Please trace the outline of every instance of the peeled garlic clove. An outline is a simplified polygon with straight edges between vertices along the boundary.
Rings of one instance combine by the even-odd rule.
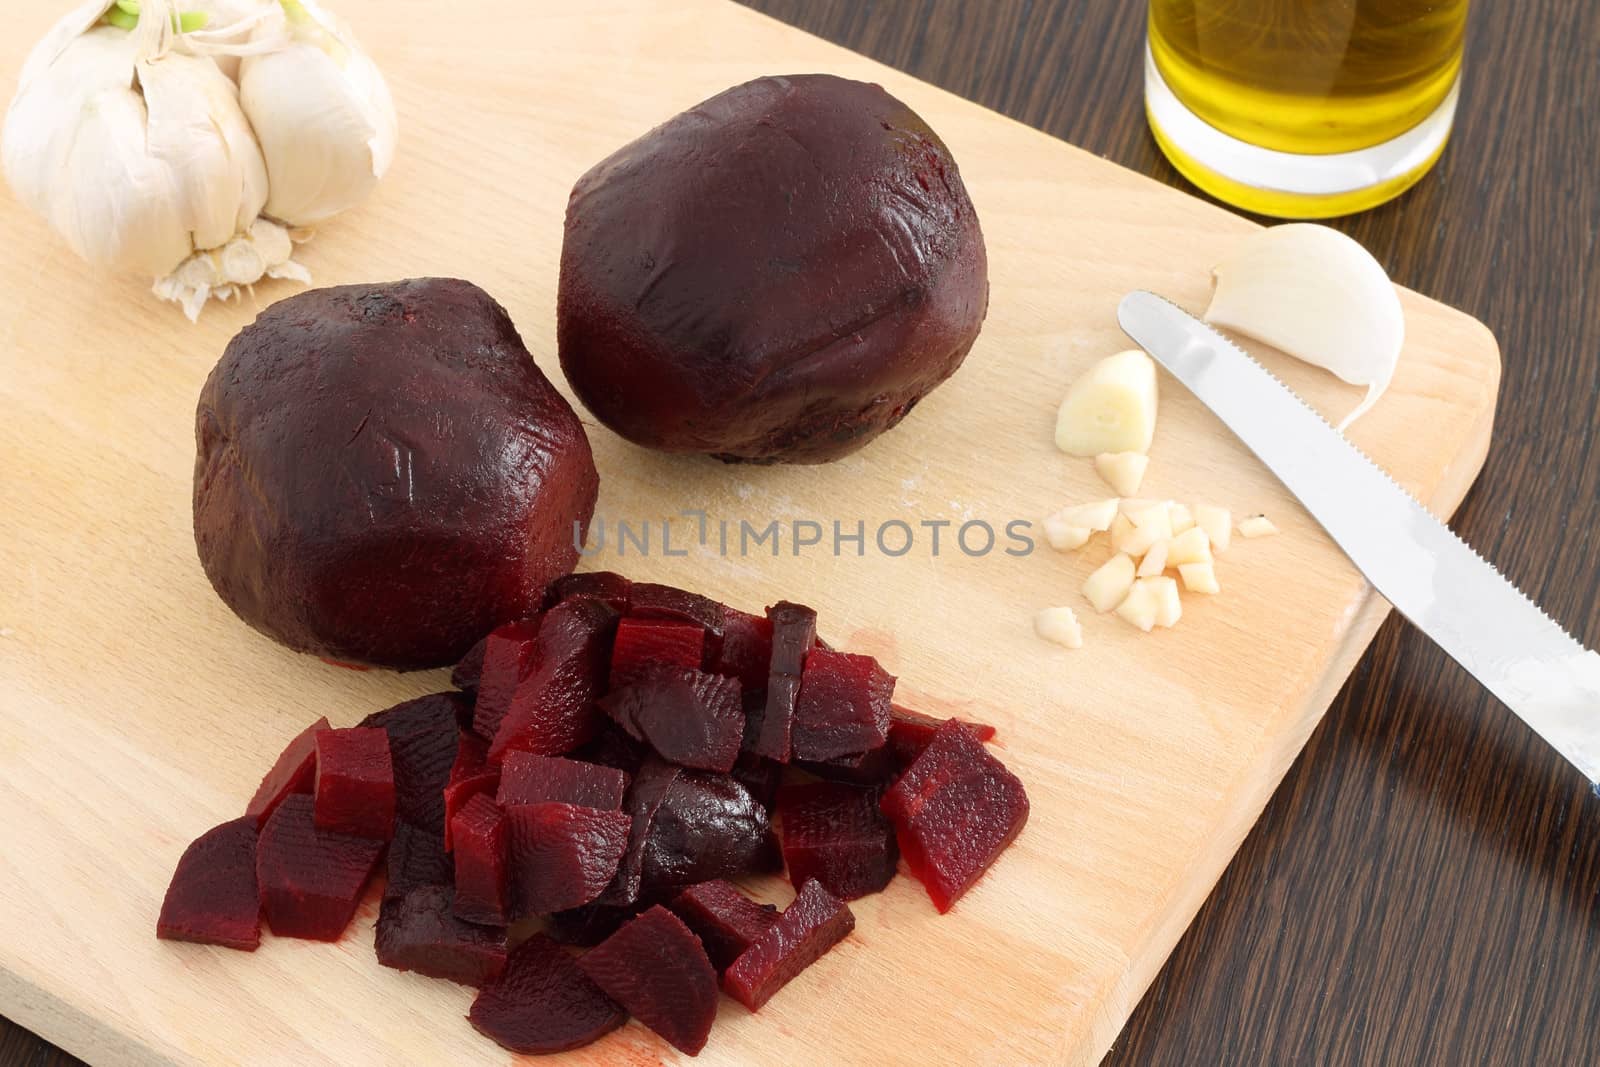
[[[285,14],[256,28],[257,37],[288,32],[291,41],[279,50],[243,58],[240,73],[241,102],[260,143],[271,183],[265,213],[292,226],[311,225],[331,217],[366,199],[392,163],[399,129],[391,94],[380,71],[346,28],[312,0],[280,0]]]
[[[1148,468],[1149,460],[1146,455],[1136,452],[1121,452],[1117,453],[1101,453],[1095,457],[1096,471],[1107,484],[1123,497],[1131,497],[1137,492]]]
[[[1068,454],[1085,457],[1118,452],[1148,453],[1153,438],[1158,402],[1156,369],[1150,357],[1140,350],[1129,350],[1100,360],[1072,383],[1059,409],[1055,435],[1057,447]]]
[[[1404,340],[1404,318],[1397,290],[1380,264],[1358,242],[1324,225],[1296,223],[1262,229],[1241,242],[1231,255],[1213,269],[1216,285],[1205,320],[1270,345],[1295,358],[1325,368],[1347,382],[1368,387],[1366,399],[1338,425],[1341,431],[1372,406],[1391,383]]]

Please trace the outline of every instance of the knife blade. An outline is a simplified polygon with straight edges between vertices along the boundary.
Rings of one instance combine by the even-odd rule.
[[[1580,644],[1264,367],[1214,329],[1154,293],[1134,291],[1122,299],[1117,315],[1123,331],[1200,398],[1289,489],[1384,598],[1486,687],[1600,789],[1600,656]]]

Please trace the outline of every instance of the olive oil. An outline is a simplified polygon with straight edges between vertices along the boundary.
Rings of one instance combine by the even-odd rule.
[[[1289,154],[1343,153],[1372,147],[1404,134],[1435,113],[1455,85],[1460,69],[1468,0],[1150,0],[1149,43],[1155,66],[1179,101],[1208,124],[1246,143]]]

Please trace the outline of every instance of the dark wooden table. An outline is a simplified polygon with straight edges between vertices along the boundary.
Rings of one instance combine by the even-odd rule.
[[[1600,1063],[1600,806],[1575,773],[1416,632],[1394,620],[1384,628],[1116,1044],[1108,1064],[1440,1064],[1576,1065]],[[1600,449],[1594,448],[1600,403],[1600,5],[1589,0],[1479,1],[1472,15],[1465,84],[1454,141],[1434,174],[1397,202],[1337,224],[1369,247],[1398,281],[1472,313],[1492,327],[1504,350],[1505,372],[1495,444],[1481,480],[1457,516],[1457,528],[1591,647],[1600,644]],[[1145,131],[1141,102],[1142,0],[744,0],[749,4],[1164,181],[1183,186]],[[52,1067],[77,1061],[0,1019],[0,1067]]]

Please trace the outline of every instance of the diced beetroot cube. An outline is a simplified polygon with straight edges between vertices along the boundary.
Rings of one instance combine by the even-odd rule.
[[[741,754],[730,775],[742,784],[760,804],[770,812],[783,777],[784,766],[746,752]]]
[[[850,933],[856,924],[853,913],[815,880],[804,884],[795,899],[775,923],[729,967],[724,977],[724,989],[752,1011],[757,1011],[780,989]]]
[[[330,727],[329,721],[323,716],[295,737],[283,751],[262,781],[246,809],[246,816],[251,818],[259,830],[286,796],[299,793],[309,794],[313,791],[316,767],[316,734]]]
[[[487,763],[487,743],[469,731],[462,731],[459,736],[457,754],[451,769],[444,793],[445,823],[443,840],[446,851],[452,848],[451,825],[454,816],[475,795],[482,793],[495,794],[500,780],[500,769]]]
[[[1030,810],[1023,784],[986,750],[973,731],[953,718],[937,731],[933,740],[882,799],[882,809],[894,824],[899,844],[914,875],[922,881],[939,911],[944,913],[981,876],[1024,827]]]
[[[704,1048],[717,1012],[718,997],[717,976],[697,936],[673,913],[657,904],[626,924],[608,939],[579,959],[578,965],[598,987],[641,1022],[678,1049],[693,1056]]]
[[[816,649],[807,657],[794,719],[792,735],[794,759],[826,761],[863,754],[884,745],[889,730],[891,698],[896,681],[872,657]]]
[[[648,743],[661,756],[679,765],[727,773],[738,759],[745,724],[739,683],[736,679],[678,667],[648,666],[635,668],[632,684],[614,689],[599,702],[602,709],[629,734]]]
[[[894,877],[899,854],[892,825],[880,810],[878,790],[833,782],[787,786],[779,792],[778,811],[782,826],[782,848],[790,879],[797,888],[814,879],[835,896],[846,902],[882,890]]]
[[[581,598],[561,602],[544,615],[540,627],[533,672],[516,689],[510,709],[491,742],[490,762],[500,762],[508,751],[521,750],[543,755],[562,755],[580,746],[594,734],[599,716],[592,702],[605,691],[612,639],[618,615],[603,601]]]
[[[634,583],[629,592],[630,601],[627,613],[630,617],[645,619],[665,619],[697,623],[705,629],[705,662],[714,664],[720,656],[723,639],[724,605],[707,597],[671,586],[652,583]]]
[[[386,897],[381,906],[375,933],[376,955],[381,965],[476,987],[502,974],[508,957],[506,928],[478,925],[461,920],[453,912],[454,889],[443,886],[418,887],[403,896]]]
[[[685,770],[673,779],[648,825],[642,851],[641,886],[645,893],[659,893],[710,880],[773,872],[781,869],[781,856],[766,809],[736,780],[727,776]]]
[[[753,753],[781,763],[788,763],[793,756],[792,731],[805,663],[816,643],[816,612],[808,607],[785,601],[768,608],[767,614],[772,626],[770,666],[767,685],[767,697],[759,728],[747,746]]]
[[[891,709],[891,721],[887,744],[896,763],[901,768],[907,766],[920,755],[944,721],[894,704]],[[980,741],[987,742],[995,738],[996,732],[994,726],[961,720],[973,731]]]
[[[324,730],[317,733],[317,765],[314,794],[314,814],[317,827],[322,830],[387,841],[393,834],[395,814],[395,784],[387,733],[378,728],[355,728],[342,730]]]
[[[380,727],[388,733],[394,771],[397,817],[443,836],[445,826],[444,792],[458,752],[458,740],[463,717],[470,714],[471,700],[460,693],[440,693],[416,699],[367,717],[359,725],[363,727]]]
[[[561,757],[546,757],[524,752],[509,752],[504,761],[496,801],[502,807],[553,801],[607,810],[620,810],[630,776],[620,770]]]
[[[257,876],[263,910],[273,932],[280,936],[335,942],[350,922],[367,882],[384,852],[384,842],[320,830],[315,825],[313,797],[296,794],[284,799],[261,832],[256,853]]]
[[[452,836],[456,893],[453,906],[457,917],[470,922],[493,925],[505,925],[510,916],[508,827],[503,812],[487,794],[477,794],[452,819]]]
[[[634,683],[650,666],[675,666],[698,670],[704,661],[705,629],[697,623],[663,619],[623,618],[618,624],[610,668],[609,685],[612,690]]]
[[[579,908],[553,913],[544,918],[544,929],[549,936],[563,944],[586,947],[591,947],[603,941],[644,909],[644,905],[638,902],[624,906],[612,906],[598,901]]]
[[[546,802],[505,808],[508,826],[513,908],[514,916],[540,915],[579,907],[595,901],[614,878],[627,845],[631,818],[627,813],[556,802]]]
[[[451,685],[464,692],[475,693],[480,683],[488,639],[486,635],[475,644],[471,648],[452,669]]]
[[[775,906],[757,904],[726,880],[714,880],[684,889],[669,906],[700,939],[708,956],[719,973],[723,972],[780,918]]]
[[[636,773],[651,753],[649,746],[628,736],[623,730],[608,718],[604,718],[594,737],[582,747],[574,751],[572,758],[585,762],[618,769],[631,776]]]
[[[723,643],[721,651],[712,668],[714,673],[737,678],[745,690],[764,690],[768,684],[772,651],[773,625],[771,619],[723,606]]]
[[[616,907],[626,907],[635,904],[641,897],[644,852],[655,816],[672,785],[682,773],[682,769],[652,755],[641,766],[631,783],[625,797],[624,809],[631,819],[627,846],[615,879],[600,898],[601,903]]]
[[[395,833],[388,850],[387,863],[387,882],[384,893],[385,897],[404,896],[414,889],[426,886],[451,886],[454,881],[454,864],[444,848],[442,836],[400,820],[396,822]]]
[[[493,738],[509,709],[512,697],[517,687],[533,669],[533,659],[539,623],[537,619],[506,624],[493,631],[486,640],[484,658],[473,711],[473,732],[484,738]]]
[[[163,902],[157,925],[157,938],[219,945],[253,952],[259,945],[261,908],[256,871],[257,824],[254,817],[249,815],[215,826],[190,844],[181,856]]]
[[[623,1025],[628,1015],[587,977],[571,955],[548,937],[536,933],[511,952],[502,975],[485,984],[473,1003],[468,1018],[474,1028],[507,1050],[521,1054],[549,1054],[581,1048]]]
[[[625,614],[629,611],[630,594],[632,583],[626,578],[613,572],[586,572],[566,575],[550,585],[544,605],[547,610],[559,602],[570,599],[587,598],[600,600],[608,604],[619,614]]]

